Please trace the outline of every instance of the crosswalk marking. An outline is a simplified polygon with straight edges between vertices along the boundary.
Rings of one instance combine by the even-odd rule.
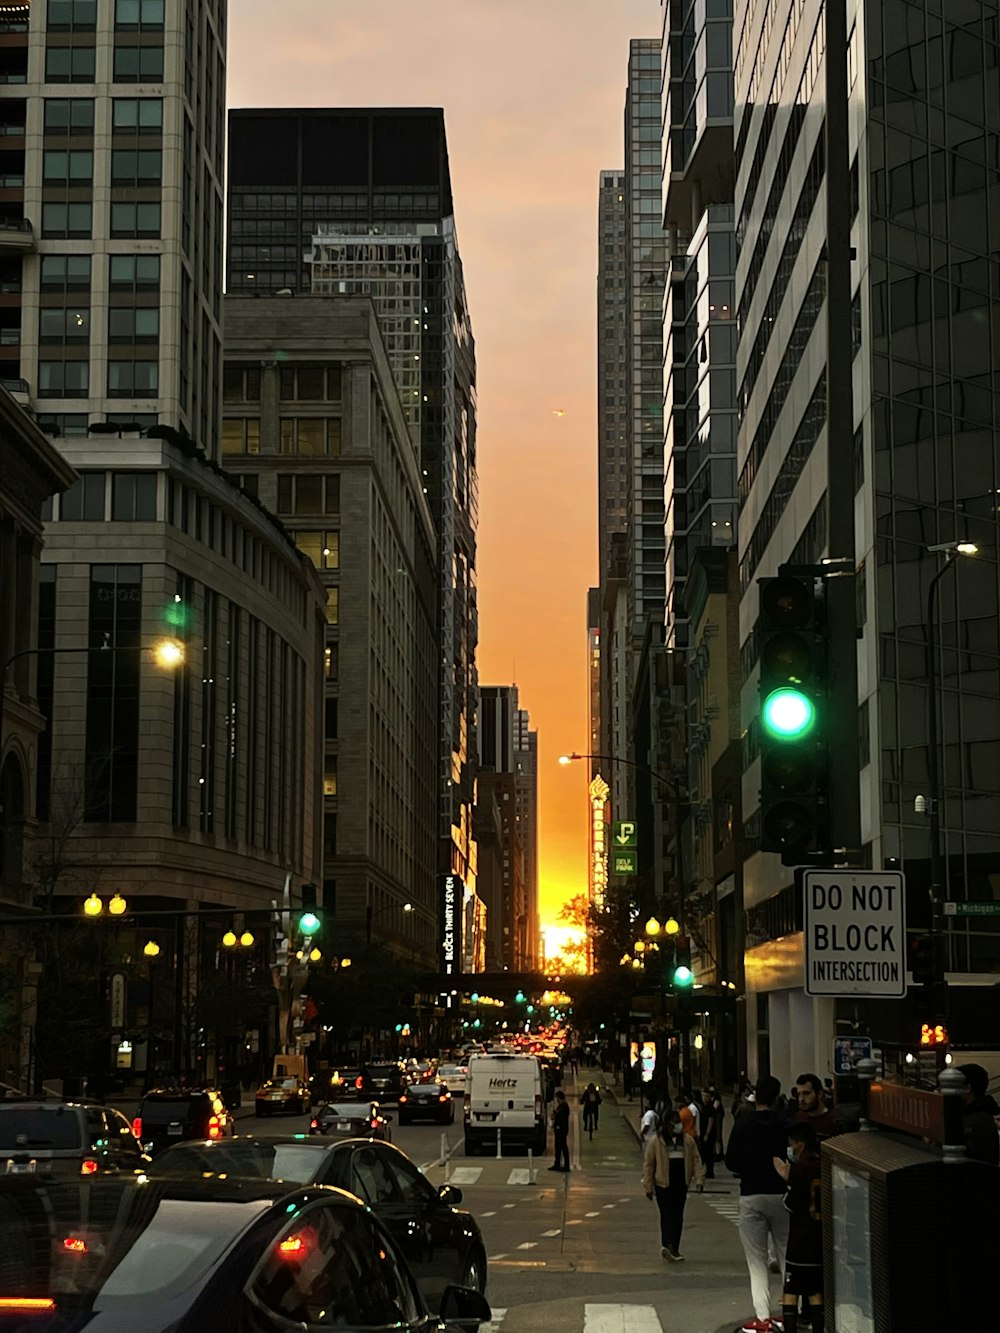
[[[482,1217],[491,1217],[496,1215],[496,1210],[490,1210],[488,1211],[481,1211],[478,1215]]]
[[[604,1210],[610,1209],[614,1209],[617,1205],[614,1203],[610,1203],[603,1206]]]
[[[515,1168],[510,1171],[506,1184],[513,1185],[527,1185],[532,1183],[530,1170],[527,1168]]]
[[[584,1310],[584,1333],[663,1333],[662,1325],[652,1305],[598,1304],[586,1304]]]
[[[739,1223],[740,1208],[738,1198],[725,1197],[710,1197],[702,1195],[705,1203],[722,1218],[736,1225]]]
[[[555,1229],[549,1230],[542,1233],[543,1238],[550,1238],[558,1236],[561,1234],[560,1229]]]
[[[521,1243],[516,1247],[520,1250],[526,1250],[537,1247],[537,1242],[528,1241]]]
[[[591,1218],[599,1216],[599,1212],[597,1211],[586,1212],[585,1217],[587,1218]]]
[[[511,1209],[517,1206],[513,1203],[506,1203],[501,1206],[505,1209]]]
[[[582,1219],[576,1218],[578,1219],[572,1219],[567,1222],[569,1226],[582,1224]]]
[[[448,1183],[459,1185],[469,1185],[477,1183],[482,1175],[483,1171],[483,1167],[458,1167],[453,1169],[449,1177]]]

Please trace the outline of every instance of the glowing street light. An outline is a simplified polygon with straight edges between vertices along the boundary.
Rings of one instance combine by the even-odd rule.
[[[127,911],[127,901],[121,894],[116,892],[108,904],[108,911],[113,916],[121,916]]]
[[[159,945],[156,941],[151,939],[146,942],[143,948],[143,952],[145,956],[152,958],[159,956],[161,950]]]
[[[101,914],[103,910],[103,905],[102,901],[94,892],[84,901],[83,908],[85,914],[90,917],[95,917]]]
[[[184,645],[180,641],[173,639],[160,639],[153,646],[154,661],[162,668],[170,670],[175,669],[184,663],[185,657]]]

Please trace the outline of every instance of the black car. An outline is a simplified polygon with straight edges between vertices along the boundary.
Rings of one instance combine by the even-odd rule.
[[[210,1088],[195,1089],[162,1088],[149,1091],[142,1098],[133,1125],[134,1132],[147,1151],[154,1154],[175,1142],[192,1139],[215,1139],[230,1136],[234,1133],[235,1121],[225,1107],[221,1092]]]
[[[340,1067],[323,1069],[311,1075],[308,1081],[312,1104],[334,1101],[348,1101],[363,1096],[362,1088],[363,1082],[360,1067]]]
[[[367,1137],[390,1141],[392,1137],[390,1126],[391,1116],[383,1114],[377,1103],[338,1102],[319,1106],[310,1120],[309,1134],[346,1138]]]
[[[363,1095],[385,1102],[397,1100],[399,1095],[407,1088],[408,1082],[399,1064],[386,1062],[365,1065],[361,1072]]]
[[[398,1098],[398,1117],[400,1125],[411,1123],[418,1119],[430,1119],[439,1123],[452,1124],[455,1118],[455,1104],[450,1091],[443,1082],[411,1084]]]
[[[456,1289],[442,1295],[443,1318],[431,1316],[385,1228],[357,1199],[341,1191],[314,1186],[304,1188],[270,1180],[198,1179],[91,1180],[83,1183],[28,1177],[0,1178],[0,1222],[4,1238],[4,1261],[0,1266],[0,1330],[41,1330],[45,1333],[127,1333],[281,1333],[319,1325],[346,1330],[394,1329],[411,1333],[441,1333],[446,1328],[476,1329],[491,1316],[481,1293]]]
[[[179,1145],[162,1155],[150,1170],[152,1175],[227,1175],[276,1177],[289,1184],[323,1184],[351,1191],[369,1205],[394,1238],[431,1309],[439,1310],[447,1285],[454,1283],[485,1292],[488,1267],[484,1243],[475,1218],[459,1206],[462,1192],[451,1185],[435,1189],[405,1154],[390,1144],[365,1139],[330,1142],[298,1135],[271,1139],[239,1135],[225,1142]]]
[[[10,1100],[0,1102],[0,1175],[39,1175],[77,1178],[100,1174],[141,1171],[149,1161],[130,1124],[120,1112],[93,1102]]]

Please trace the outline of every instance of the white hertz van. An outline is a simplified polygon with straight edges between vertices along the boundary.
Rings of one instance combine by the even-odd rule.
[[[547,1132],[543,1078],[540,1063],[534,1056],[515,1053],[491,1053],[469,1057],[464,1100],[464,1146],[466,1155],[473,1155],[482,1147],[495,1150],[499,1131],[502,1145],[520,1145],[539,1153],[545,1152]]]

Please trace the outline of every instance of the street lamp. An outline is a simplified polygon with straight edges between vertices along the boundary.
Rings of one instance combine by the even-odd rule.
[[[979,553],[978,545],[966,540],[930,545],[926,548],[930,553],[945,555],[944,563],[931,580],[928,591],[926,635],[928,647],[928,703],[927,707],[929,796],[930,896],[932,916],[932,933],[939,936],[942,929],[942,894],[945,878],[941,845],[941,808],[943,800],[939,766],[938,726],[937,637],[937,592],[940,581],[959,556],[974,557]]]
[[[104,910],[103,900],[93,891],[83,903],[83,911],[86,916],[92,918],[100,917]],[[118,917],[123,916],[127,911],[127,900],[117,891],[107,904],[109,914]]]
[[[144,943],[143,952],[146,957],[153,958],[159,956],[161,951],[160,946],[156,941],[151,939]]]
[[[404,902],[401,906],[393,902],[375,912],[372,904],[369,900],[366,909],[366,943],[369,947],[372,942],[372,928],[374,919],[386,913],[398,909],[407,914],[411,913],[416,909],[411,901]]]

